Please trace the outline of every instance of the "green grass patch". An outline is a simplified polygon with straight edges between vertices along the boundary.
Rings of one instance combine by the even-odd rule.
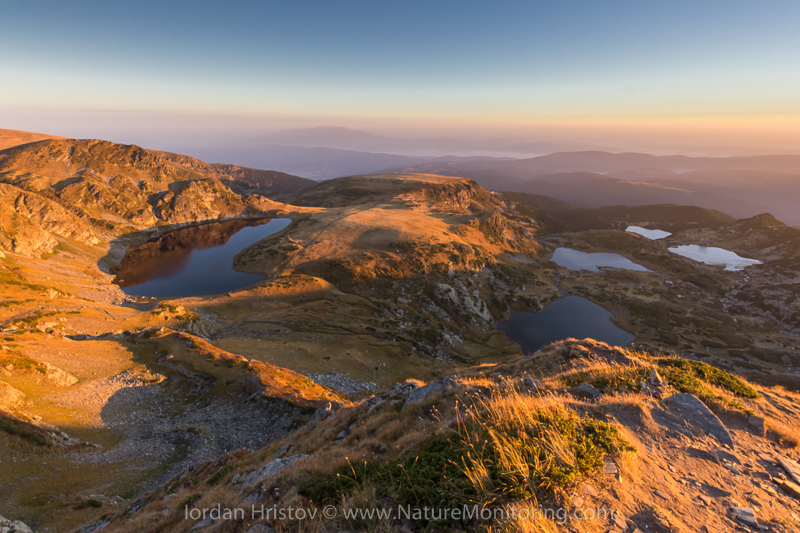
[[[756,399],[760,397],[755,389],[733,374],[700,361],[678,358],[656,359],[657,364],[665,370],[670,369],[675,371],[668,373],[679,382],[669,381],[677,388],[682,384],[687,388],[694,386],[691,377],[697,378],[709,384],[717,386],[726,390],[737,396],[752,399]]]
[[[609,369],[584,371],[566,375],[560,380],[568,387],[575,387],[584,382],[588,383],[594,387],[602,390],[606,392],[611,391],[637,391],[641,390],[640,382],[646,380],[649,376],[649,370],[641,368],[607,368]]]
[[[301,484],[298,491],[302,495],[317,503],[338,503],[358,489],[367,486],[374,486],[377,497],[390,496],[400,504],[415,507],[455,507],[468,503],[477,493],[464,472],[463,463],[467,449],[458,439],[440,436],[433,439],[416,453],[395,462],[384,463],[368,462],[347,465],[331,473],[317,474]]]
[[[47,374],[47,369],[43,364],[21,355],[17,355],[10,358],[7,357],[0,359],[0,366],[6,366],[10,365],[16,369],[21,370],[34,370],[42,374]],[[8,345],[11,346],[18,346],[16,345]]]
[[[316,474],[299,485],[298,493],[318,504],[338,504],[348,501],[356,501],[366,493],[377,499],[388,496],[401,505],[416,508],[459,508],[476,503],[494,507],[529,497],[544,502],[566,497],[570,490],[582,481],[601,470],[606,456],[617,456],[635,449],[622,438],[614,426],[561,407],[543,407],[521,400],[516,407],[513,400],[497,409],[490,407],[488,413],[473,421],[465,433],[436,436],[415,452],[396,461],[349,464],[330,472]],[[420,525],[460,529],[468,525],[451,519],[441,522],[432,521]]]

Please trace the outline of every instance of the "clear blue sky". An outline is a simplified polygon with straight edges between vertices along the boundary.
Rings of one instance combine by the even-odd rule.
[[[548,1],[544,2],[390,1],[151,1],[117,2],[5,0],[0,18],[0,126],[75,136],[116,136],[118,140],[160,139],[164,135],[196,137],[275,130],[295,126],[341,125],[381,132],[427,133],[446,132],[624,138],[646,131],[657,142],[686,130],[699,138],[721,135],[731,143],[795,142],[800,127],[800,1]]]

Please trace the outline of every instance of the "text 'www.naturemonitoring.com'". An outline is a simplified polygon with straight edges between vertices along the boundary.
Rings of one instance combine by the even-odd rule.
[[[423,521],[481,521],[550,520],[562,522],[569,520],[612,520],[615,514],[614,510],[606,508],[578,508],[572,509],[523,506],[517,507],[500,507],[492,508],[476,505],[447,508],[399,506],[380,508],[341,508],[331,505],[323,507],[286,507],[254,505],[249,508],[228,508],[219,506],[208,508],[185,508],[184,518],[188,520],[212,520],[217,521],[236,520],[283,521],[301,521],[322,519],[329,520],[340,519],[358,521],[406,520]]]

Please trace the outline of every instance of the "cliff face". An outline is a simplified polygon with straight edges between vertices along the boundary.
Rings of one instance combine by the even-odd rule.
[[[275,208],[276,204],[263,195],[300,190],[314,183],[296,176],[227,165],[214,166],[186,156],[148,150],[132,145],[123,145],[94,140],[47,140],[0,150],[0,195],[4,206],[11,206],[0,217],[0,248],[23,255],[34,256],[53,251],[60,238],[73,239],[86,244],[95,244],[161,224],[175,224],[237,216],[257,216]]]

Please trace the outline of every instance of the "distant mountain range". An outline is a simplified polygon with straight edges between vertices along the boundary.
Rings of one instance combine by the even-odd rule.
[[[394,172],[418,172],[467,177],[475,180],[486,188],[551,196],[574,204],[595,207],[611,205],[644,205],[656,203],[670,203],[701,206],[722,211],[736,217],[749,217],[768,211],[791,225],[800,225],[800,211],[796,206],[800,193],[800,155],[784,155],[718,158],[675,156],[656,156],[638,153],[613,153],[592,151],[557,153],[539,157],[507,161],[478,160],[468,161],[434,161],[388,169]]]
[[[545,141],[529,142],[511,138],[469,138],[455,137],[401,138],[378,135],[361,130],[337,127],[318,127],[316,128],[293,129],[276,132],[249,139],[211,147],[169,146],[170,150],[191,155],[209,161],[224,161],[257,168],[269,168],[313,179],[322,179],[371,173],[388,168],[421,164],[433,161],[437,163],[488,160],[510,161],[519,157],[555,152],[576,147],[574,143],[568,144]],[[442,161],[442,156],[450,156]]]
[[[213,162],[236,163],[222,172],[228,172],[237,167],[251,167],[245,174],[238,172],[239,183],[246,181],[273,190],[286,188],[288,173],[294,181],[291,186],[307,187],[296,176],[318,180],[346,176],[390,172],[428,173],[471,178],[487,189],[545,195],[586,207],[617,205],[635,206],[662,203],[699,206],[721,211],[736,217],[750,217],[767,211],[794,226],[800,226],[800,213],[795,204],[800,195],[800,155],[780,155],[733,157],[690,157],[681,155],[659,156],[642,153],[615,153],[594,150],[551,153],[530,158],[496,157],[485,155],[445,155],[472,151],[490,153],[496,150],[530,150],[546,148],[546,143],[525,143],[508,139],[468,139],[454,138],[400,139],[347,128],[321,127],[280,131],[252,139],[209,148],[171,148],[175,151]],[[0,144],[32,142],[50,136],[0,129]],[[428,155],[408,155],[425,151]],[[273,169],[267,172],[252,169]]]
[[[378,135],[366,131],[332,126],[285,130],[268,134],[256,139],[261,143],[277,145],[333,148],[347,150],[390,153],[404,155],[427,156],[438,156],[444,154],[463,155],[477,155],[522,157],[562,151],[578,147],[586,149],[598,147],[587,143],[543,141],[530,141],[509,137],[437,137],[403,138]]]

